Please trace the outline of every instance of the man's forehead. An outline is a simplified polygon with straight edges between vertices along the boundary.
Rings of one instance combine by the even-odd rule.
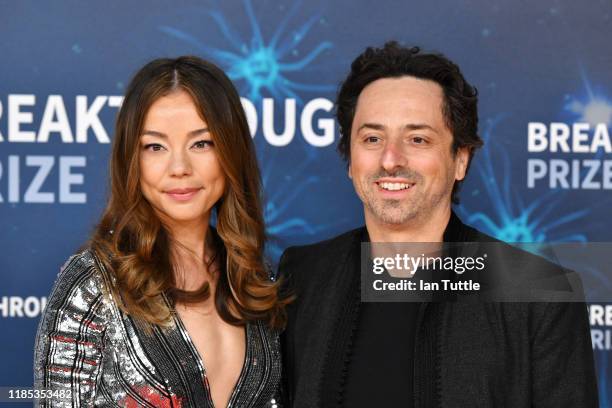
[[[387,77],[378,79],[370,83],[364,87],[360,94],[360,97],[365,94],[376,92],[382,92],[390,90],[404,89],[409,91],[430,94],[433,96],[442,97],[443,93],[442,87],[435,81],[408,75],[404,75],[397,77]]]
[[[368,84],[361,92],[357,101],[357,105],[361,101],[374,98],[390,99],[395,98],[428,98],[434,101],[440,101],[444,95],[441,86],[436,82],[427,79],[423,79],[410,76],[403,76],[395,78],[381,78]]]
[[[443,96],[442,88],[435,82],[408,76],[396,78],[384,78],[373,82],[364,88],[358,99],[352,129],[357,130],[365,124],[374,124],[399,126],[416,125],[436,128],[443,124],[444,119],[442,114]]]

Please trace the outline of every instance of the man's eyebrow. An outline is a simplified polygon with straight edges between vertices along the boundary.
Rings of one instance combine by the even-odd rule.
[[[437,133],[436,129],[429,125],[422,123],[409,123],[404,126],[404,130],[424,130],[422,129],[430,130]],[[368,129],[377,130],[381,131],[387,129],[384,125],[377,123],[364,123],[357,129],[357,133],[363,129]]]
[[[152,130],[145,130],[142,132],[142,136],[146,135],[163,138],[167,138],[167,135],[161,132],[156,131]],[[205,133],[209,132],[208,128],[200,128],[202,129],[197,129],[189,132],[188,135],[190,137],[194,137],[199,136]]]
[[[422,129],[430,130],[437,133],[437,130],[435,129],[431,126],[426,124],[420,123],[416,123],[414,124],[408,124],[403,127],[407,130],[424,130]]]
[[[386,129],[385,128],[385,126],[381,124],[375,123],[363,123],[357,130],[357,132],[361,131],[363,129],[382,130]]]

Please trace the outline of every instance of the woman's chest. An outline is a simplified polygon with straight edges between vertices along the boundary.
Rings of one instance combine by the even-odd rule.
[[[117,401],[123,406],[148,406],[213,407],[212,403],[208,373],[196,344],[190,337],[186,327],[180,320],[174,326],[167,329],[156,328],[148,329],[128,316],[107,330],[104,354],[96,395],[99,402]],[[244,347],[239,375],[228,406],[260,406],[274,397],[279,387],[281,366],[280,346],[277,335],[258,322],[247,326],[242,333]],[[200,349],[214,354],[216,348],[201,344]],[[195,337],[199,343],[212,340],[206,335]]]

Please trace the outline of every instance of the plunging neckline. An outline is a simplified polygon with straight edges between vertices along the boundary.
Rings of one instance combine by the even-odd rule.
[[[177,327],[193,356],[196,362],[201,375],[202,385],[206,388],[207,402],[211,408],[216,408],[212,396],[212,391],[209,383],[203,358],[192,339],[178,312],[171,304],[173,312],[173,318]],[[242,384],[246,375],[248,362],[250,361],[252,349],[250,338],[251,325],[247,323],[244,330],[245,340],[245,349],[243,365],[239,376],[234,386],[227,404],[224,408],[232,408],[237,397],[238,391],[242,388]]]

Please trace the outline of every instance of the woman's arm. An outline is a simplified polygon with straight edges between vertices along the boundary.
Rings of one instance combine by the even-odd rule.
[[[40,399],[40,406],[66,407],[79,406],[92,406],[96,391],[96,386],[102,360],[103,344],[106,322],[104,313],[105,305],[105,295],[102,290],[103,282],[101,274],[91,253],[86,251],[70,258],[60,273],[54,286],[38,328],[34,353],[34,384],[37,389],[53,391],[53,397],[49,399]]]

